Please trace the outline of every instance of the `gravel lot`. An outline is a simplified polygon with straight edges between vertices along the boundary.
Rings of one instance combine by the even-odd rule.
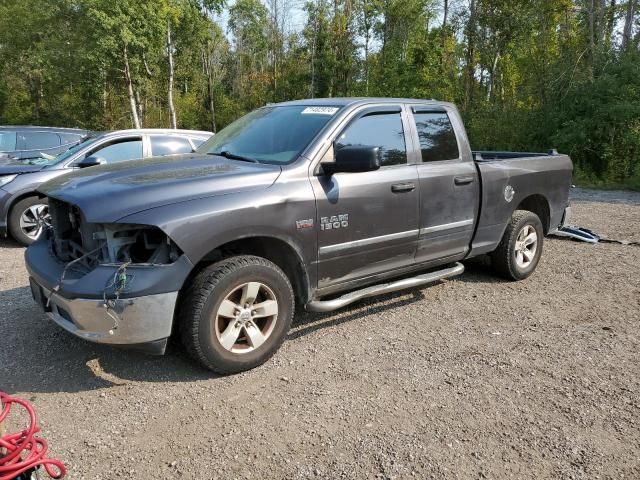
[[[154,357],[90,344],[73,338],[45,318],[31,301],[23,259],[23,249],[8,241],[0,241],[0,389],[26,397],[35,404],[52,454],[67,463],[71,479],[152,478],[552,478],[640,478],[640,247],[611,244],[591,245],[549,238],[538,271],[525,282],[511,283],[496,279],[482,262],[469,263],[463,276],[428,287],[363,301],[334,314],[299,313],[287,342],[269,363],[251,372],[229,377],[216,377],[194,365],[176,348],[164,357]],[[640,193],[574,190],[573,222],[614,238],[640,241]]]

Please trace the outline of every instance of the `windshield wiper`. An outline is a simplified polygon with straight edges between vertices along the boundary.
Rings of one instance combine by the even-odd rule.
[[[239,155],[233,153],[225,150],[226,151],[214,152],[210,152],[207,154],[212,155],[217,155],[229,159],[244,161],[254,163],[261,163],[257,160],[252,158]]]

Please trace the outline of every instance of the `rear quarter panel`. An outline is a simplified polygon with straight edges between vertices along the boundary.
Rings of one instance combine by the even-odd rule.
[[[472,245],[470,257],[495,250],[501,238],[512,214],[524,200],[533,195],[542,195],[549,205],[549,223],[544,227],[553,232],[560,224],[564,210],[568,203],[573,167],[570,158],[565,155],[546,155],[490,161],[482,161],[477,163],[482,182],[481,206],[477,229]],[[512,200],[508,201],[505,195],[505,190],[510,185],[515,192]]]

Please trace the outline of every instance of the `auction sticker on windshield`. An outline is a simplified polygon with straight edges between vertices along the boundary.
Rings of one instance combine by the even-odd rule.
[[[307,107],[300,113],[305,114],[314,114],[333,115],[340,109],[336,107]]]

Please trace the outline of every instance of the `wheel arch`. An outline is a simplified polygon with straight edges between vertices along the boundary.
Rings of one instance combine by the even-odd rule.
[[[6,208],[4,221],[8,222],[13,209],[17,203],[27,198],[34,197],[41,199],[45,198],[47,196],[34,190],[28,190],[19,193],[10,199]]]
[[[289,242],[279,237],[268,235],[255,235],[232,240],[219,245],[212,249],[198,261],[185,281],[182,290],[187,286],[193,277],[199,273],[202,269],[211,264],[232,256],[241,255],[253,255],[265,258],[281,268],[291,283],[297,301],[301,304],[305,304],[311,296],[309,276],[301,252]]]
[[[550,227],[550,206],[546,197],[541,194],[534,194],[526,197],[518,204],[515,210],[524,210],[529,211],[535,214],[539,217],[543,227],[544,234],[547,235]]]

